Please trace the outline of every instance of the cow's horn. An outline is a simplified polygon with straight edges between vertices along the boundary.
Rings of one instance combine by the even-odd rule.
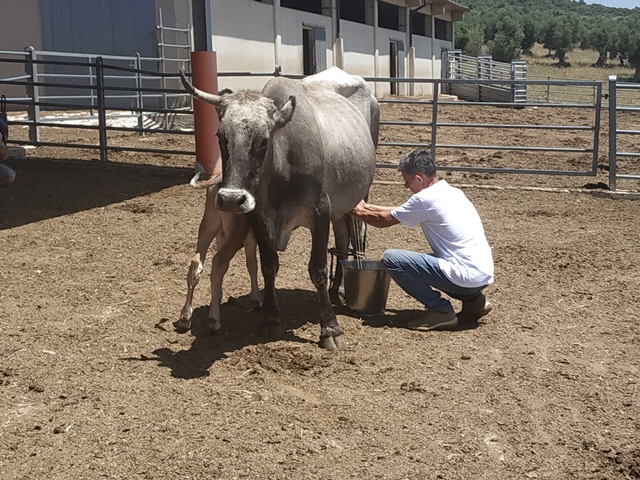
[[[198,89],[191,84],[187,78],[183,69],[184,68],[180,68],[180,74],[182,82],[186,90],[197,99],[201,100],[214,105],[218,106],[220,102],[220,96],[208,93]]]

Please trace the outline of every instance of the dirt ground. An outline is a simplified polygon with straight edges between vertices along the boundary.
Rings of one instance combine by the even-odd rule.
[[[255,333],[260,313],[250,308],[249,285],[242,252],[234,260],[224,282],[223,336],[213,337],[207,331],[209,261],[195,296],[194,328],[184,335],[174,329],[186,292],[185,278],[203,208],[204,193],[187,186],[191,158],[113,152],[109,169],[96,166],[96,151],[40,147],[27,158],[8,162],[18,172],[15,185],[0,190],[0,235],[4,264],[0,271],[0,476],[3,480],[44,478],[59,479],[239,479],[627,479],[640,478],[640,330],[637,319],[640,309],[640,205],[634,197],[612,198],[596,187],[608,174],[601,168],[597,177],[545,176],[442,172],[449,183],[462,186],[481,214],[496,263],[496,283],[486,290],[495,310],[476,327],[446,332],[419,333],[404,328],[407,321],[421,314],[421,307],[392,283],[384,316],[360,317],[341,307],[336,311],[349,343],[349,351],[337,354],[318,349],[318,300],[307,273],[309,233],[298,229],[282,259],[277,285],[286,333],[282,341],[262,343]],[[562,155],[451,149],[438,158],[440,164],[526,165],[542,169],[558,163],[580,169],[591,161],[588,155],[569,158]],[[421,230],[401,227],[369,231],[368,258],[378,258],[386,247],[427,249]],[[448,118],[458,122],[536,120],[541,111],[500,109],[451,111]],[[499,133],[501,140],[579,146],[589,141],[574,132],[521,132],[509,130]],[[408,196],[393,170],[380,170],[370,194],[374,204],[401,204]],[[109,141],[187,147],[192,138],[149,135],[141,139],[117,133]],[[382,126],[385,140],[412,142],[429,134],[417,128]],[[451,144],[475,138],[490,145],[497,141],[470,130],[451,134]],[[55,129],[43,136],[81,142],[88,133]],[[385,107],[383,118],[416,119],[421,112]],[[379,161],[393,162],[410,147],[381,147]],[[578,116],[550,113],[541,120],[566,125]],[[602,144],[598,163],[606,162],[606,144]],[[181,168],[159,170],[139,164]],[[627,182],[628,190],[640,190],[637,183]]]

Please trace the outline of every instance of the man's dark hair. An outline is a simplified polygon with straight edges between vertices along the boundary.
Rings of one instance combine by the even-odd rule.
[[[423,174],[431,178],[436,177],[436,167],[430,153],[424,149],[416,149],[404,155],[401,159],[398,166],[398,170],[408,175],[413,176],[419,174]]]

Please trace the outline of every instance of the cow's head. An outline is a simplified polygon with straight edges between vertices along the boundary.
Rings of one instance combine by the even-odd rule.
[[[259,180],[264,177],[265,160],[271,157],[274,148],[272,144],[273,134],[291,120],[296,104],[295,97],[291,96],[281,108],[277,108],[273,100],[257,92],[245,91],[235,93],[225,89],[217,95],[204,92],[194,87],[186,78],[181,70],[182,81],[185,87],[195,98],[214,105],[217,109],[220,120],[218,134],[222,158],[223,181],[216,198],[217,207],[223,211],[239,213],[250,213],[255,207],[255,196]]]

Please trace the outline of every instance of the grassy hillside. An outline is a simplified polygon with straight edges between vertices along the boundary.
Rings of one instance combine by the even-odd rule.
[[[568,54],[568,60],[571,64],[571,67],[561,68],[553,65],[557,63],[557,58],[548,56],[548,51],[538,44],[532,50],[532,55],[523,55],[522,59],[527,61],[528,67],[529,78],[534,79],[543,79],[536,77],[541,77],[555,79],[578,79],[608,81],[609,75],[616,75],[620,81],[627,81],[631,79],[634,73],[634,69],[627,67],[621,67],[618,61],[608,61],[606,68],[596,68],[592,66],[598,58],[598,53],[594,51],[575,49]]]

